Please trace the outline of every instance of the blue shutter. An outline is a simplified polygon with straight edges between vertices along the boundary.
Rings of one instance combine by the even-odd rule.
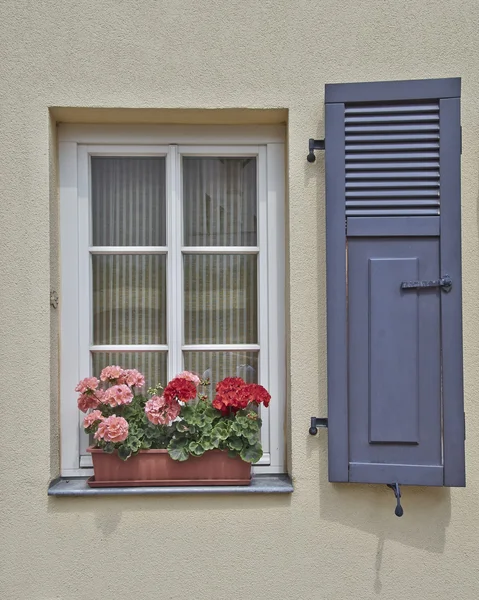
[[[329,475],[330,481],[460,486],[465,484],[462,339],[460,222],[460,79],[326,85],[326,184],[327,252]]]

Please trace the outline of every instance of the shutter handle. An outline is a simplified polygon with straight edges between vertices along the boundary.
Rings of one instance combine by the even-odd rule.
[[[404,281],[401,284],[401,289],[419,289],[439,287],[446,293],[451,291],[452,287],[452,280],[449,275],[445,275],[441,278],[436,280]]]
[[[398,483],[397,482],[393,484],[387,484],[387,488],[388,486],[391,490],[392,489],[397,501],[397,504],[395,510],[395,515],[398,517],[402,517],[404,513],[403,508],[402,508],[400,499],[401,497],[400,487]]]

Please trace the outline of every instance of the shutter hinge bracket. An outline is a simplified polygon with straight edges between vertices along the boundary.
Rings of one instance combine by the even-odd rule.
[[[395,511],[395,515],[399,517],[403,516],[404,512],[400,502],[401,495],[399,483],[395,482],[397,483],[391,484],[387,484],[387,488],[388,486],[391,490],[392,489],[397,501],[397,505]]]
[[[315,162],[316,158],[315,154],[314,153],[315,150],[325,150],[325,141],[324,139],[320,140],[316,140],[310,137],[309,142],[309,152],[307,156],[307,161],[311,163]]]
[[[328,428],[328,418],[325,418],[311,417],[311,423],[309,431],[310,436],[311,435],[316,435],[318,432],[318,427]]]

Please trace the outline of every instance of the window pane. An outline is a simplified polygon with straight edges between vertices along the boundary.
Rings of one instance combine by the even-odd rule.
[[[248,383],[258,383],[258,352],[244,352],[240,351],[224,352],[214,352],[184,352],[184,359],[185,369],[195,372],[203,379],[209,379],[212,384],[205,389],[209,396],[214,395],[215,386],[217,382],[228,376],[243,378]]]
[[[92,242],[94,246],[162,246],[166,244],[166,196],[165,157],[91,157]]]
[[[257,343],[257,255],[184,255],[185,310],[184,335],[186,344],[223,343]]]
[[[183,190],[184,246],[248,246],[257,244],[257,203],[256,158],[209,158],[185,157],[183,161]]]
[[[102,369],[106,366],[113,365],[117,365],[123,368],[135,368],[145,376],[146,384],[142,390],[146,391],[148,387],[152,387],[159,383],[165,386],[167,382],[167,352],[95,352],[92,353],[93,375],[99,377]]]
[[[93,344],[166,344],[166,255],[92,255],[93,296]]]

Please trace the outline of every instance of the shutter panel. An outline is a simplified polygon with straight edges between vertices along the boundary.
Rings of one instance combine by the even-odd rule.
[[[326,85],[326,168],[329,473],[330,481],[460,486],[465,484],[463,398],[460,221],[460,79]],[[432,282],[448,275],[453,287],[401,287],[402,282]]]

